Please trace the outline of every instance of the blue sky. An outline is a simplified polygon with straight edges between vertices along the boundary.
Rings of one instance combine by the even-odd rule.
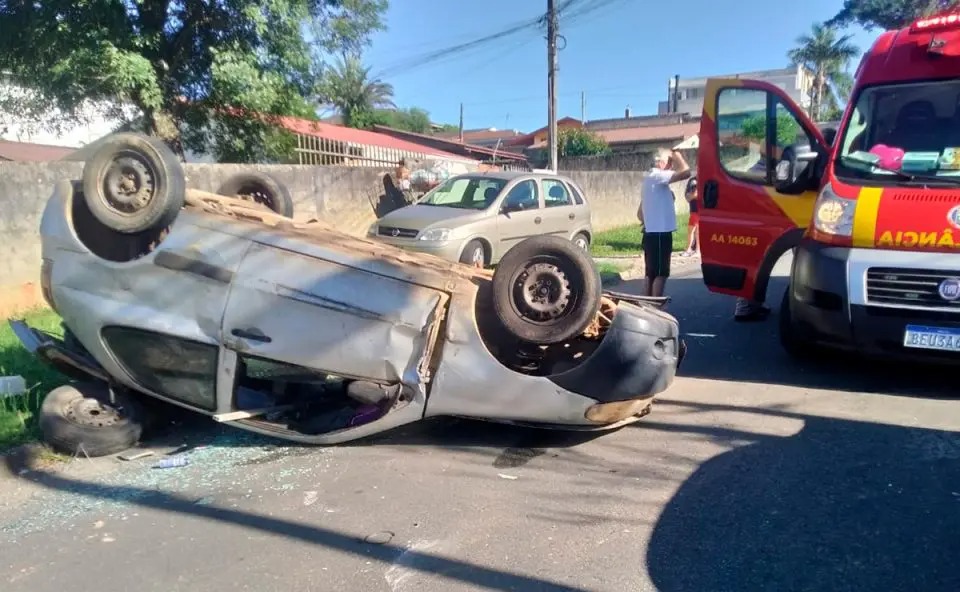
[[[658,101],[665,99],[668,80],[675,74],[690,77],[783,67],[789,64],[785,54],[814,21],[830,18],[840,7],[842,0],[811,0],[779,3],[768,0],[688,0],[679,2],[639,0],[576,0],[574,7],[601,6],[589,14],[561,19],[560,32],[567,44],[558,54],[558,116],[580,117],[580,93],[585,91],[587,118],[621,117],[627,104],[635,115],[655,113]],[[465,127],[516,128],[527,132],[546,124],[546,44],[543,30],[530,29],[430,63],[409,67],[411,61],[428,53],[491,34],[544,13],[547,0],[486,0],[478,3],[465,0],[392,0],[386,18],[388,30],[377,34],[364,57],[372,72],[395,86],[395,102],[402,107],[419,106],[429,111],[434,122],[458,123],[460,102],[464,103]],[[854,42],[863,52],[880,32],[850,28]]]

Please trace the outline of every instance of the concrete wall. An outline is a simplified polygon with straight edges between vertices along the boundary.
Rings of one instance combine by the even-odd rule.
[[[560,157],[558,161],[558,167],[561,172],[580,171],[643,171],[652,167],[654,154],[656,147],[652,147],[648,150],[620,153],[615,152],[607,155],[595,156]],[[682,154],[692,169],[696,170],[697,164],[697,150],[684,150]],[[676,142],[661,145],[666,148],[671,148]]]
[[[0,318],[42,302],[39,289],[39,269],[41,257],[39,228],[42,211],[56,181],[63,179],[81,179],[83,162],[50,162],[46,163],[0,163]],[[186,164],[189,187],[214,192],[227,177],[244,170],[259,170],[273,174],[286,184],[295,200],[297,219],[316,217],[332,222],[348,233],[361,236],[375,219],[374,209],[384,192],[379,169],[288,165],[227,165]],[[583,188],[591,205],[594,229],[598,231],[635,223],[643,172],[633,171],[566,171]],[[686,211],[686,202],[682,199],[683,182],[674,187],[679,211]]]

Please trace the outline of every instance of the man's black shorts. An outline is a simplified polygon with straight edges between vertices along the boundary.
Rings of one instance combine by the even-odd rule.
[[[642,247],[645,264],[645,274],[646,278],[669,277],[673,239],[673,232],[645,232],[643,238]]]

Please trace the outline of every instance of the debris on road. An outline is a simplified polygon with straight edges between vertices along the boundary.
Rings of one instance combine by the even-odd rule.
[[[181,467],[189,465],[189,459],[183,455],[178,457],[166,458],[154,465],[153,468],[158,468],[163,469]]]
[[[389,543],[396,534],[390,531],[381,531],[369,535],[363,539],[366,543],[382,545]]]
[[[154,454],[152,451],[144,451],[134,454],[125,454],[117,456],[119,459],[125,461],[132,461],[151,456]]]
[[[511,480],[515,480],[519,478],[518,477],[513,475],[509,475],[501,473],[499,473],[498,476],[503,479]]]

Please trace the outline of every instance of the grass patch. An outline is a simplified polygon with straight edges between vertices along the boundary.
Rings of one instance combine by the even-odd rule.
[[[592,257],[605,257],[628,256],[638,257],[641,253],[641,227],[638,223],[599,232],[594,236],[590,249]],[[673,236],[673,252],[685,251],[688,243],[687,230],[687,216],[678,216],[677,229]]]
[[[621,265],[610,262],[601,262],[597,264],[597,268],[600,274],[602,282],[606,283],[620,280],[620,273],[629,268],[629,265]]]
[[[26,382],[28,390],[24,395],[13,397],[0,397],[0,450],[36,439],[39,435],[37,423],[37,412],[44,396],[52,389],[67,382],[66,377],[41,362],[24,348],[14,334],[5,319],[0,326],[0,376],[21,375]],[[16,315],[15,318],[24,318],[32,327],[62,336],[62,329],[59,316],[51,310],[43,308]]]

